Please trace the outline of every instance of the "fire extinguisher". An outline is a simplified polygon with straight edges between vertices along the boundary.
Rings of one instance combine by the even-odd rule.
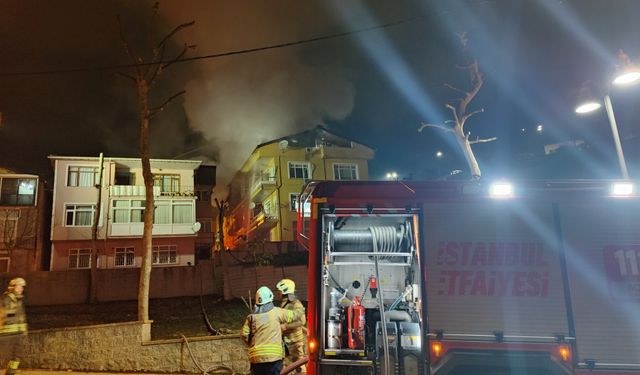
[[[360,297],[356,296],[348,310],[348,347],[351,349],[364,349],[365,341],[365,309],[361,304]]]

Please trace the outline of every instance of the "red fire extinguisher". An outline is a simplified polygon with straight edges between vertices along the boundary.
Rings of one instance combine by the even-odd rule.
[[[361,304],[360,297],[356,296],[348,310],[348,347],[351,349],[364,349],[365,341],[365,309]]]

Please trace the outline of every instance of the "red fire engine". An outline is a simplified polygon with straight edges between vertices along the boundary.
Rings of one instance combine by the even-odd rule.
[[[310,374],[493,374],[582,374],[617,375],[640,374],[640,202],[631,182],[585,181],[530,182],[522,185],[497,184],[489,186],[476,182],[361,182],[328,181],[310,183],[300,197],[298,228],[300,242],[309,249],[308,337]]]

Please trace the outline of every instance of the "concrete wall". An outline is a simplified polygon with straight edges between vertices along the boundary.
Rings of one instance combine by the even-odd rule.
[[[191,359],[187,346],[183,340],[171,340],[149,341],[151,323],[132,322],[124,323],[77,327],[63,329],[30,331],[26,336],[0,336],[0,365],[4,367],[11,356],[16,354],[21,360],[21,367],[46,369],[125,372],[184,373],[202,373]],[[232,368],[235,373],[249,373],[249,368],[246,347],[237,334],[228,336],[202,337],[188,339],[189,347],[200,366],[204,368],[221,365]]]
[[[201,261],[197,266],[177,267],[163,267],[153,268],[151,277],[150,298],[162,298],[216,294],[221,295],[223,291],[223,275],[220,267],[215,267],[213,261]],[[35,272],[26,276],[27,283],[26,300],[29,305],[44,305],[79,304],[88,302],[90,279],[90,270]],[[139,268],[128,268],[126,269],[108,269],[98,270],[98,298],[100,302],[137,299],[137,293],[139,278]],[[11,275],[0,277],[0,286],[5,287]]]

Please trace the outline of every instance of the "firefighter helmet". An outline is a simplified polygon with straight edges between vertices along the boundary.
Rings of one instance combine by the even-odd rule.
[[[283,279],[276,284],[276,288],[283,294],[291,294],[295,292],[295,282],[289,279]]]
[[[20,277],[17,277],[10,280],[9,284],[9,288],[13,289],[14,288],[17,286],[21,286],[25,287],[26,285],[26,280]]]
[[[273,294],[271,290],[267,287],[265,286],[261,286],[257,291],[255,297],[256,301],[256,305],[260,306],[269,303],[273,301]]]

